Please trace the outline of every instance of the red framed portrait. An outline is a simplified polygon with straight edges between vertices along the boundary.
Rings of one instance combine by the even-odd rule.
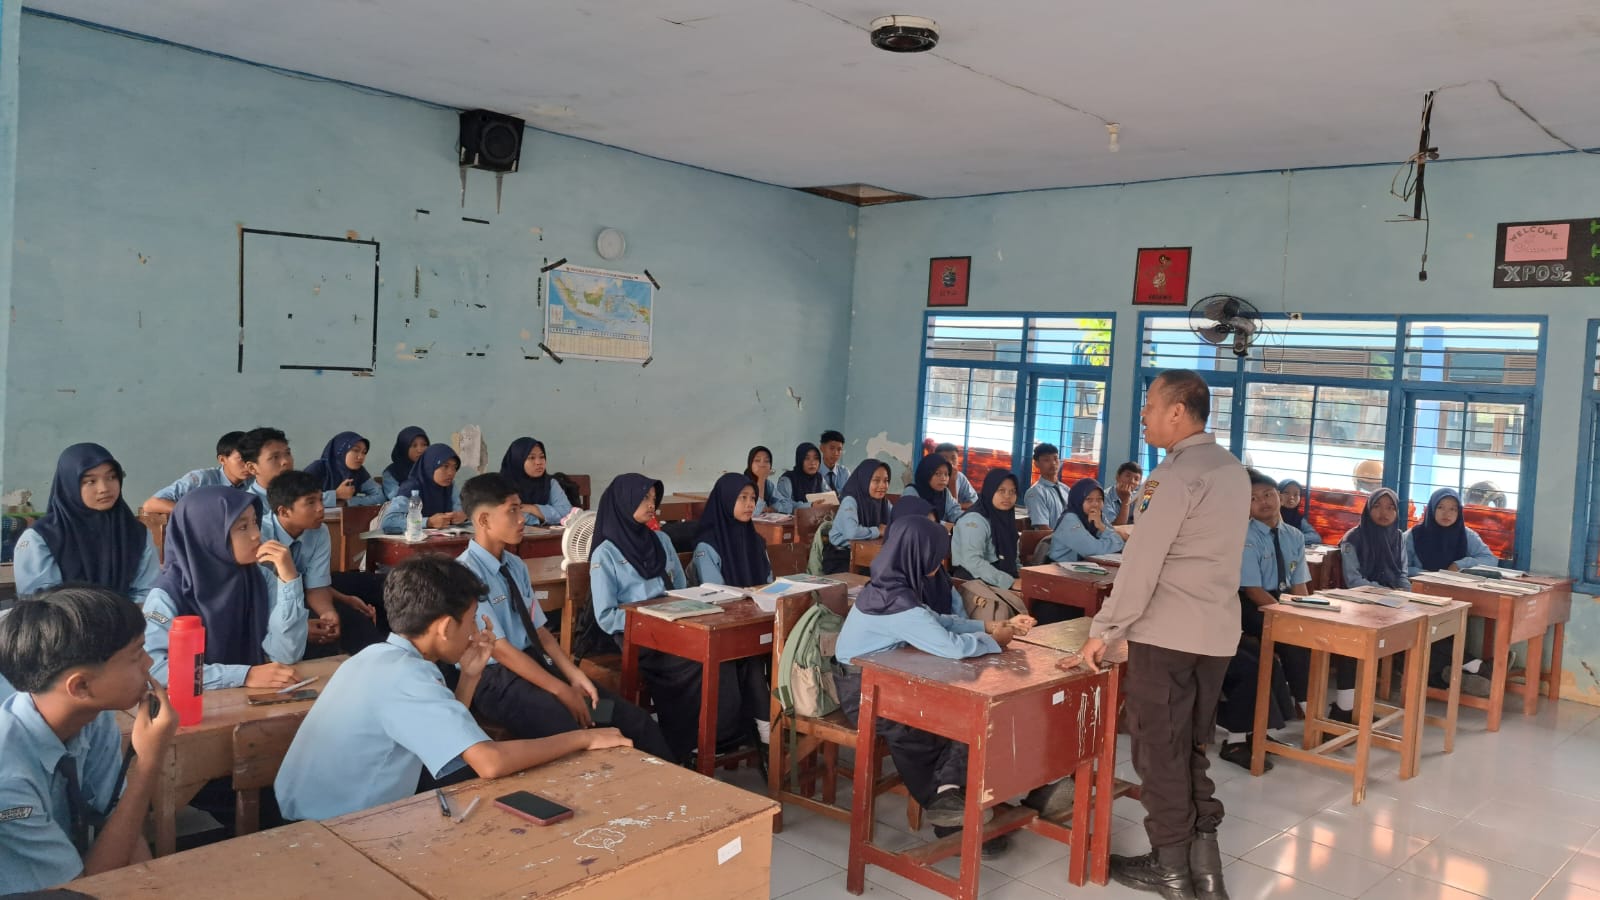
[[[1186,306],[1191,252],[1191,247],[1139,248],[1137,255],[1133,305]]]
[[[935,258],[930,258],[927,305],[931,307],[950,306],[964,307],[968,305],[971,256]]]

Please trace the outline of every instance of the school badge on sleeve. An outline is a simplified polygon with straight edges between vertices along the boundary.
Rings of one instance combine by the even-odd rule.
[[[1157,481],[1151,480],[1146,483],[1142,492],[1140,498],[1137,508],[1137,512],[1141,514],[1146,511],[1157,488],[1159,483]]]

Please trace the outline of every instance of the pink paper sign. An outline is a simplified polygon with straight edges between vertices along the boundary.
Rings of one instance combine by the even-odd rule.
[[[1507,232],[1504,258],[1505,262],[1516,262],[1546,260],[1563,260],[1567,259],[1570,223],[1548,223],[1516,226]]]

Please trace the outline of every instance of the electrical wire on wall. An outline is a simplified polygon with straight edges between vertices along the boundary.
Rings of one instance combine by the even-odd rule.
[[[1426,194],[1425,174],[1427,162],[1439,159],[1438,148],[1430,146],[1431,118],[1436,90],[1425,93],[1420,123],[1418,150],[1404,161],[1391,182],[1391,195],[1414,204],[1412,215],[1408,217],[1403,216],[1389,221],[1421,221],[1424,225],[1424,242],[1418,279],[1425,282],[1428,278],[1426,269],[1431,231]]]

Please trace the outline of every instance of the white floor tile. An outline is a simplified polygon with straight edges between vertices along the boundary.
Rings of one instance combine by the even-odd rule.
[[[1395,872],[1361,896],[1361,900],[1479,900],[1479,895],[1403,872]]]
[[[771,886],[771,896],[780,897],[826,878],[843,875],[844,869],[805,851],[783,840],[773,840]]]
[[[845,875],[841,875],[814,883],[795,892],[783,896],[783,900],[857,900],[857,896],[847,892],[845,884]],[[868,880],[862,897],[875,898],[875,900],[906,900],[902,896],[880,885],[875,884]]]
[[[1565,882],[1553,882],[1537,895],[1540,900],[1600,900],[1600,891],[1579,885]]]
[[[1241,861],[1268,869],[1345,897],[1358,897],[1392,872],[1392,868],[1292,834],[1284,834],[1267,842],[1244,856]]]
[[[1528,900],[1536,895],[1548,880],[1545,876],[1435,843],[1422,851],[1401,867],[1401,871],[1497,900]]]
[[[1574,883],[1600,891],[1600,857],[1590,852],[1582,852],[1577,855],[1555,874],[1554,880]]]
[[[1274,900],[1279,897],[1288,900],[1335,900],[1343,896],[1289,876],[1241,860],[1224,868],[1224,881],[1231,900]],[[1141,894],[1142,898],[1150,894]]]
[[[1534,872],[1548,877],[1552,876],[1574,856],[1578,847],[1589,837],[1587,833],[1570,847],[1563,841],[1517,829],[1492,827],[1478,822],[1467,821],[1459,824],[1439,837],[1434,843]]]
[[[1392,868],[1402,864],[1429,844],[1426,840],[1376,825],[1367,820],[1328,810],[1324,810],[1296,826],[1289,833]]]

